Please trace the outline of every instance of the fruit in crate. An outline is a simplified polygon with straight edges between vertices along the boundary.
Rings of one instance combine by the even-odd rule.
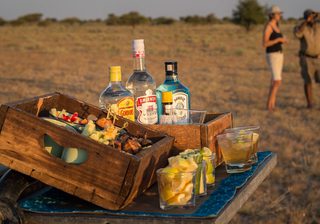
[[[143,149],[150,146],[153,142],[145,136],[133,136],[126,131],[126,127],[128,126],[128,122],[124,123],[123,127],[116,127],[115,122],[118,118],[114,112],[113,108],[108,108],[108,112],[106,117],[98,118],[91,114],[84,118],[79,117],[78,112],[70,113],[64,109],[59,112],[56,108],[52,108],[49,113],[51,118],[43,117],[43,119],[55,124],[66,127],[71,131],[76,131],[82,135],[106,145],[112,146],[120,151],[132,154],[135,154],[139,152]],[[49,147],[47,151],[51,151]]]
[[[86,119],[82,119],[79,117],[77,112],[73,113],[74,114],[69,113],[65,110],[59,111],[55,108],[52,108],[49,113],[50,113],[50,115],[54,117],[65,121],[70,123],[77,124],[86,124],[87,122],[87,120]]]

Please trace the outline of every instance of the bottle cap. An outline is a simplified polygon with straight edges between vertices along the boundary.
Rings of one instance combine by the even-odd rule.
[[[173,101],[173,97],[172,92],[162,92],[162,103],[172,103]]]
[[[165,69],[166,75],[171,75],[175,74],[176,75],[178,74],[178,70],[177,63],[176,61],[168,61],[166,62],[165,63]]]
[[[144,43],[144,39],[137,39],[132,41],[132,49],[133,57],[136,58],[140,58],[145,56],[145,50]]]
[[[121,82],[121,66],[111,66],[109,67],[110,81],[113,82]]]

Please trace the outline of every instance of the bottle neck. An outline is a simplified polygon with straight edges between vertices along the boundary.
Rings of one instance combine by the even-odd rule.
[[[178,76],[177,74],[166,74],[166,81],[170,81],[177,82],[179,81]]]
[[[145,63],[145,58],[143,57],[134,57],[133,60],[133,65],[134,71],[144,71],[146,70]]]
[[[109,84],[109,86],[122,86],[122,85],[121,81],[110,81]]]

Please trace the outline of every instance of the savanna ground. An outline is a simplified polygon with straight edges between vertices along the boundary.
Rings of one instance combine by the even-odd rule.
[[[315,109],[307,111],[303,91],[303,83],[299,73],[298,54],[299,43],[292,35],[292,25],[283,25],[282,30],[289,40],[289,44],[284,48],[285,58],[283,81],[278,97],[277,110],[271,114],[265,109],[270,79],[270,74],[266,65],[264,51],[261,46],[262,26],[247,34],[242,28],[232,25],[191,26],[187,25],[122,27],[110,27],[98,25],[68,26],[55,25],[47,27],[26,26],[18,27],[0,27],[0,104],[6,102],[56,91],[66,93],[97,105],[99,92],[108,84],[108,65],[122,65],[123,80],[127,80],[132,70],[131,51],[131,40],[135,38],[145,38],[147,67],[159,85],[164,79],[164,61],[170,59],[178,60],[180,78],[192,91],[192,107],[214,112],[233,111],[236,125],[259,124],[262,128],[262,136],[261,145],[263,149],[269,149],[278,153],[278,165],[234,218],[232,223],[318,223],[320,219],[320,141],[319,133],[320,119],[320,87],[314,84],[314,95],[317,103]]]

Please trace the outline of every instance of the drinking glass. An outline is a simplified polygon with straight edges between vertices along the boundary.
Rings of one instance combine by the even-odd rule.
[[[176,172],[173,168],[172,171],[166,169],[158,169],[157,172],[157,177],[159,196],[160,208],[165,210],[166,209],[173,208],[190,207],[195,206],[195,190],[196,170],[191,172]]]
[[[252,165],[250,162],[250,158],[252,153],[253,132],[249,131],[242,131],[244,132],[239,132],[225,133],[217,136],[219,146],[221,150],[224,160],[226,168],[227,173],[239,173],[247,171],[251,169]]]
[[[259,148],[258,146],[260,135],[260,127],[258,126],[241,126],[243,127],[238,127],[226,129],[224,132],[225,133],[239,132],[244,131],[252,131],[253,133],[253,141],[252,154],[250,160],[251,163],[254,164],[258,162],[258,160],[257,153]]]
[[[215,185],[215,153],[213,153],[209,156],[203,156],[203,161],[205,161],[206,165],[206,181],[207,187],[210,187]]]
[[[206,176],[206,162],[203,160],[200,161],[202,162],[197,163],[198,166],[196,174],[195,191],[195,195],[198,196],[203,196],[207,195],[207,191]]]
[[[203,124],[205,119],[206,111],[200,110],[182,109],[174,108],[172,113],[173,117],[172,122],[174,124]]]

